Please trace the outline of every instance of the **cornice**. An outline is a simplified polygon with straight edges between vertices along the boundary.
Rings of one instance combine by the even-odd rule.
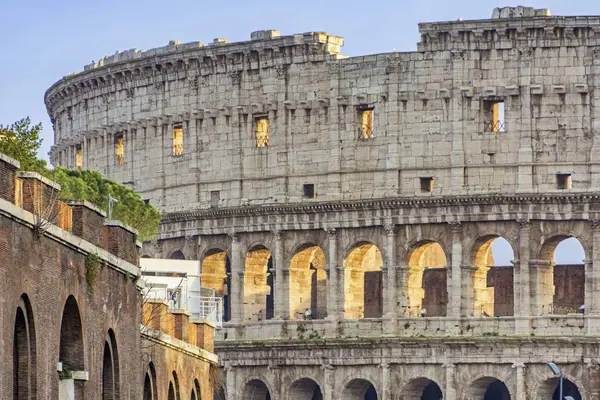
[[[223,209],[209,209],[163,214],[162,223],[166,223],[232,217],[261,216],[287,214],[310,214],[345,211],[390,210],[407,208],[467,206],[534,203],[541,204],[583,204],[595,201],[600,201],[600,192],[587,192],[574,194],[526,194],[504,195],[483,195],[432,197],[421,198],[417,197],[403,198],[390,198],[374,200],[325,202],[306,204],[297,204],[275,205],[235,207]]]

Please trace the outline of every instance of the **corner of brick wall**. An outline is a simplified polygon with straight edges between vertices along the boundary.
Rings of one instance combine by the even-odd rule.
[[[20,166],[18,162],[0,153],[0,198],[8,201],[14,204],[16,202],[15,196],[16,174],[19,167]]]
[[[119,224],[109,223],[105,223],[105,249],[114,255],[134,265],[139,265],[139,251],[137,245],[136,233],[130,230],[125,228]]]
[[[98,210],[92,208],[84,202],[68,202],[73,211],[72,233],[99,247],[104,247],[104,221],[105,215]]]

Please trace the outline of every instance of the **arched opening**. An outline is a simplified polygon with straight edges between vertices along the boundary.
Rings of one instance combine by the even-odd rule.
[[[170,400],[176,400],[175,396],[175,392],[174,387],[172,382],[169,382],[168,396],[167,399]]]
[[[504,382],[492,377],[483,377],[474,381],[467,390],[467,397],[472,399],[495,400],[510,400],[511,398],[510,393]]]
[[[545,399],[552,398],[552,400],[560,400],[560,378],[550,378],[545,381],[541,384],[537,394],[540,399]],[[563,399],[567,396],[571,396],[575,400],[581,400],[582,398],[581,393],[579,389],[576,384],[569,380],[565,378],[563,380]]]
[[[194,381],[194,386],[197,400],[202,400],[202,395],[199,382],[196,378]]]
[[[472,290],[469,294],[472,298],[472,312],[474,316],[514,316],[514,269],[511,261],[514,259],[514,251],[506,239],[496,235],[488,235],[478,239],[474,244],[471,256],[474,269],[470,271],[469,281],[472,282]]]
[[[35,330],[33,318],[33,313],[27,296],[23,295],[20,300],[17,308],[15,320],[13,343],[13,400],[27,400],[36,398],[36,357]]]
[[[290,390],[289,397],[290,400],[323,400],[323,396],[320,387],[316,382],[311,379],[303,378],[293,383],[293,384]]]
[[[149,363],[148,367],[148,371],[146,373],[144,383],[143,400],[156,400],[157,396],[156,375],[154,367],[152,363]]]
[[[382,315],[383,295],[382,274],[381,269],[383,265],[382,254],[376,245],[366,242],[362,242],[355,245],[345,258],[344,263],[344,318],[349,319],[374,318],[380,318]]]
[[[77,302],[73,296],[69,296],[64,307],[61,324],[61,330],[59,348],[59,360],[63,366],[63,371],[85,371],[83,334],[80,314]],[[84,393],[83,381],[73,381],[75,400],[82,400]]]
[[[408,262],[409,266],[408,279],[408,315],[413,317],[421,315],[428,316],[446,316],[448,298],[447,289],[447,275],[446,271],[447,261],[445,253],[440,244],[436,242],[425,241],[416,245],[411,254]]]
[[[177,374],[174,370],[172,374],[173,376],[173,380],[174,398],[175,400],[179,400],[181,399],[180,394],[180,387]]]
[[[403,388],[403,399],[408,400],[441,400],[443,396],[441,389],[437,383],[427,378],[417,378],[409,381],[407,385]]]
[[[183,252],[178,250],[178,251],[173,252],[168,258],[174,260],[184,260],[186,259],[183,253]]]
[[[585,252],[581,243],[577,238],[566,236],[556,236],[546,241],[542,247],[541,253],[535,269],[531,273],[537,273],[536,285],[532,289],[531,297],[538,299],[538,312],[542,314],[564,314],[580,312],[583,308],[585,296],[585,267],[583,263]]]
[[[195,392],[195,388],[192,388],[191,396],[190,399],[193,400],[197,400],[196,394]]]
[[[212,249],[207,252],[202,261],[201,270],[201,278],[202,286],[214,289],[216,296],[223,298],[223,321],[229,321],[231,317],[231,303],[229,290],[231,286],[231,272],[230,261],[226,252],[219,249]]]
[[[325,271],[326,261],[325,255],[323,251],[319,246],[311,245],[306,245],[299,249],[292,258],[290,264],[289,276],[290,286],[290,319],[297,319],[309,318],[313,319],[321,319],[327,317],[327,272]]]
[[[258,245],[252,248],[247,254],[245,263],[244,284],[244,316],[247,321],[259,321],[267,319],[272,319],[274,315],[274,303],[273,264],[270,250],[263,246]]]
[[[344,389],[343,393],[342,398],[346,400],[378,400],[377,392],[374,387],[369,381],[362,379],[354,379],[348,383]]]
[[[102,400],[117,400],[119,397],[119,372],[117,347],[112,328],[108,333],[108,337],[104,346],[102,381]]]
[[[245,386],[243,391],[242,400],[271,400],[271,396],[267,387],[262,381],[254,379],[248,382]]]

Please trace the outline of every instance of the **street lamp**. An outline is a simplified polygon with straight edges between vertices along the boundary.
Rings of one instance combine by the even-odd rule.
[[[559,400],[563,400],[563,375],[562,371],[558,368],[556,364],[552,362],[547,362],[547,364],[550,368],[554,374],[554,375],[559,377],[560,378],[559,389]]]

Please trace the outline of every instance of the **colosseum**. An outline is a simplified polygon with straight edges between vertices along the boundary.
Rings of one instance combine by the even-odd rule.
[[[224,324],[217,334],[216,350],[222,363],[225,387],[219,398],[231,400],[559,399],[559,382],[564,376],[563,395],[588,400],[600,397],[600,16],[552,17],[548,9],[496,8],[490,19],[419,24],[420,40],[415,51],[348,57],[341,55],[343,38],[320,31],[283,36],[275,30],[253,32],[249,41],[231,43],[221,37],[208,44],[170,42],[166,47],[118,52],[58,81],[47,91],[45,99],[54,127],[53,165],[94,169],[131,188],[163,211],[159,236],[142,249],[147,257],[200,260],[202,283],[224,297]],[[558,244],[574,237],[586,252],[579,265],[558,265],[553,258]],[[504,240],[513,253],[510,262],[498,263],[490,252],[495,240]]]

